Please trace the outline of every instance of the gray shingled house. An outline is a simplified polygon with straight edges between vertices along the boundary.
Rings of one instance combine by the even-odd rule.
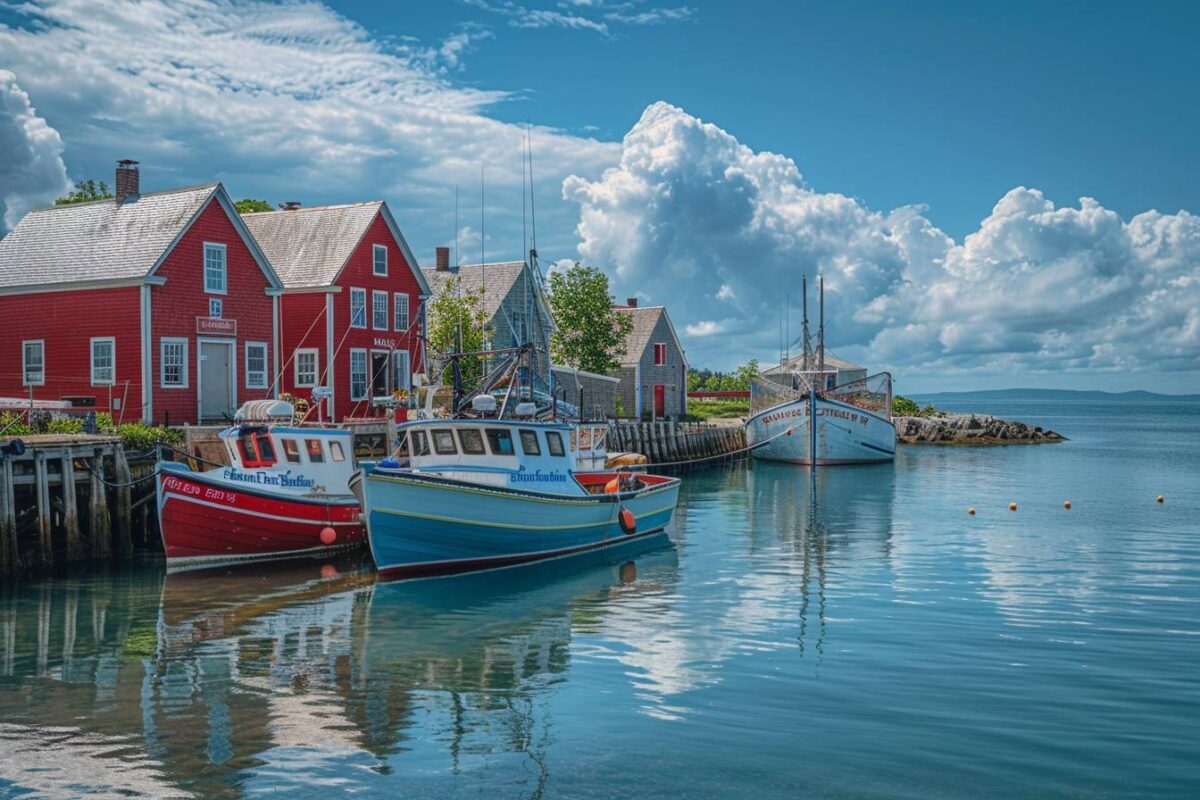
[[[613,306],[617,312],[631,316],[633,324],[625,342],[625,354],[620,357],[621,366],[609,374],[620,379],[617,393],[620,400],[621,411],[624,416],[671,417],[687,413],[687,377],[688,367],[686,355],[665,308],[661,306],[638,307],[637,298],[630,298],[624,306]]]
[[[527,342],[533,344],[532,368],[536,389],[550,392],[550,337],[556,327],[539,278],[528,262],[520,261],[450,266],[449,248],[437,248],[437,262],[435,268],[421,268],[436,298],[451,278],[459,276],[465,289],[482,291],[483,308],[491,327],[491,345],[495,348],[513,347]]]

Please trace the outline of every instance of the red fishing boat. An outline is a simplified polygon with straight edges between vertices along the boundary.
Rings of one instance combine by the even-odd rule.
[[[347,430],[292,425],[292,405],[274,400],[246,403],[238,413],[238,423],[218,434],[228,453],[229,465],[196,472],[180,462],[160,462],[157,469],[158,515],[169,569],[190,568],[240,561],[324,554],[335,549],[360,546],[365,539],[358,501],[348,488],[354,469],[351,435]]]

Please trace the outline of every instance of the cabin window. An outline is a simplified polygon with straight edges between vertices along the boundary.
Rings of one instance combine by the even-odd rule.
[[[115,339],[110,337],[91,338],[91,385],[96,386],[112,386],[115,382]]]
[[[485,455],[485,448],[483,442],[483,437],[480,430],[471,428],[462,428],[458,430],[458,436],[463,454],[474,455]]]
[[[188,358],[188,340],[183,338],[162,338],[160,344],[160,384],[162,388],[188,388],[187,364]]]
[[[24,341],[22,349],[23,357],[23,385],[30,386],[44,385],[45,379],[44,340],[35,340],[33,341]]]
[[[431,435],[435,452],[441,455],[455,455],[458,453],[453,434],[451,430],[447,429],[435,429],[431,431]]]
[[[318,375],[318,349],[313,349],[299,349],[295,352],[294,369],[294,382],[296,387],[303,388],[316,387]]]
[[[296,440],[290,439],[281,439],[286,460],[290,463],[301,463],[301,458],[298,444]]]
[[[246,372],[245,381],[247,389],[266,389],[268,384],[267,375],[267,344],[259,342],[247,342],[245,346],[245,365]]]
[[[203,247],[204,255],[204,287],[206,293],[227,294],[226,248],[224,244],[204,243]]]
[[[388,302],[388,292],[384,291],[372,291],[372,328],[376,330],[388,330],[389,315]]]
[[[387,264],[387,247],[376,243],[373,247],[373,275],[386,277],[388,273]]]
[[[247,434],[240,437],[238,441],[238,448],[241,461],[245,467],[257,466],[258,458],[257,453],[254,448],[253,435]]]
[[[654,365],[666,365],[666,343],[655,343],[654,348]]]
[[[412,452],[412,456],[427,456],[430,452],[426,436],[423,431],[415,431],[411,434]]]
[[[515,452],[510,431],[505,429],[500,429],[488,428],[486,434],[490,449],[493,455],[499,455],[510,456],[515,455]]]
[[[550,455],[560,457],[565,454],[562,438],[560,432],[548,431],[546,433],[547,444]]]
[[[308,458],[310,463],[323,463],[325,459],[320,439],[306,439],[305,441]]]
[[[363,288],[358,288],[352,287],[349,292],[350,304],[350,326],[354,328],[366,328],[366,290]]]
[[[247,468],[262,467],[269,467],[275,465],[276,459],[274,447],[269,435],[265,433],[248,433],[239,436],[238,449],[243,466]]]
[[[536,431],[523,429],[519,431],[520,442],[523,453],[528,456],[536,456],[541,454],[540,448]]]
[[[341,462],[345,460],[345,456],[343,448],[340,442],[335,441],[331,441],[329,445],[331,460],[335,462]]]
[[[359,401],[366,399],[368,388],[367,350],[363,349],[350,349],[350,400]]]
[[[402,333],[407,332],[410,326],[409,313],[409,297],[407,294],[397,293],[394,296],[394,325],[395,331]]]
[[[258,452],[259,462],[260,466],[268,466],[273,465],[276,461],[276,456],[273,444],[269,435],[260,433],[256,437],[256,443]]]

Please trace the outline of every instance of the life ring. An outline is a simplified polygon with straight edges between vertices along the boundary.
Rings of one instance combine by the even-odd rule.
[[[627,508],[623,508],[619,513],[618,518],[620,527],[623,533],[628,535],[633,534],[636,530],[636,519],[632,512]]]

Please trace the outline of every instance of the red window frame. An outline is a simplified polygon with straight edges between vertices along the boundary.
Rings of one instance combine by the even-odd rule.
[[[278,463],[274,445],[270,440],[267,433],[258,432],[242,434],[238,440],[238,448],[244,468],[252,468],[271,467]]]

